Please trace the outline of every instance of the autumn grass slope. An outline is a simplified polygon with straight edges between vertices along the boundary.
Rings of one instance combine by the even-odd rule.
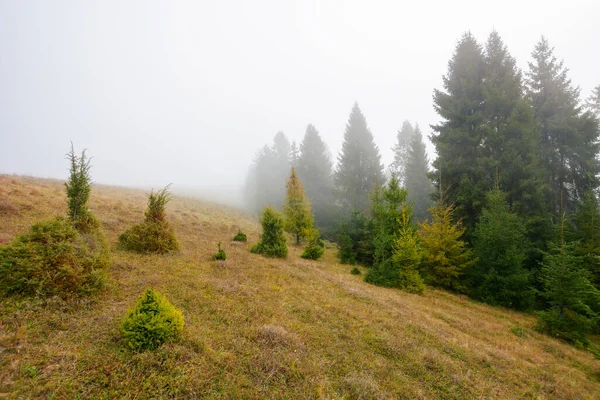
[[[362,281],[362,275],[350,275],[350,267],[336,263],[335,249],[328,247],[323,260],[311,261],[299,258],[303,248],[291,246],[287,259],[267,259],[248,251],[258,241],[259,227],[257,220],[238,211],[177,195],[167,206],[167,218],[181,244],[180,252],[168,255],[141,255],[117,249],[118,235],[143,218],[147,195],[142,191],[95,185],[90,204],[113,248],[108,287],[93,297],[42,300],[5,299],[0,301],[0,397],[72,399],[105,398],[142,399],[146,398],[293,399],[474,399],[481,398],[586,399],[600,398],[600,364],[591,354],[535,332],[535,317],[475,303],[467,298],[428,288],[423,296],[372,286]],[[0,246],[10,242],[37,221],[66,214],[66,201],[63,184],[58,181],[0,175]],[[180,338],[153,351],[135,352],[127,350],[120,329],[123,318],[146,288],[157,289],[184,313],[185,327]],[[210,260],[219,242],[227,253],[227,261]],[[248,243],[231,241],[240,229],[248,234]]]

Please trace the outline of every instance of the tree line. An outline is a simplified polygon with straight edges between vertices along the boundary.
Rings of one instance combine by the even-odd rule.
[[[268,204],[278,209],[285,203],[285,179],[294,167],[313,206],[315,224],[327,238],[338,242],[340,262],[368,266],[366,281],[421,293],[427,284],[467,294],[489,304],[537,312],[540,330],[579,344],[588,344],[587,333],[600,331],[600,258],[599,149],[600,84],[587,99],[582,99],[580,89],[570,81],[564,62],[558,59],[547,39],[542,37],[533,50],[526,71],[521,71],[497,32],[493,31],[482,45],[470,32],[459,38],[443,79],[443,86],[433,91],[433,105],[441,121],[429,127],[436,158],[429,162],[420,125],[404,121],[397,134],[393,161],[385,172],[377,145],[358,103],[353,105],[344,133],[342,147],[334,167],[331,156],[317,129],[310,124],[299,147],[281,132],[257,153],[248,173],[244,194],[249,208],[258,211]]]

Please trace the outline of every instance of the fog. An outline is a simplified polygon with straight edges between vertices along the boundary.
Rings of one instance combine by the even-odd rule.
[[[493,4],[478,1],[432,2],[368,1],[123,1],[0,1],[0,172],[59,178],[66,178],[68,165],[64,157],[72,140],[77,150],[86,148],[93,159],[92,177],[97,183],[158,188],[172,182],[174,190],[186,190],[238,204],[241,200],[241,187],[256,150],[283,130],[290,140],[301,141],[307,124],[314,124],[336,158],[351,107],[356,100],[366,117],[386,165],[390,163],[397,130],[405,119],[418,123],[426,136],[430,134],[429,125],[439,120],[432,106],[432,90],[440,87],[457,40],[469,29],[482,43],[495,27],[522,69],[526,67],[530,52],[543,33],[569,68],[572,81],[581,87],[584,98],[599,81],[600,2],[596,0],[563,2],[537,1],[504,1]]]

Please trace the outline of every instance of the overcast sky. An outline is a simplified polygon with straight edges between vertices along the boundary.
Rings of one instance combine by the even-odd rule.
[[[159,187],[173,181],[174,189],[192,187],[204,192],[237,195],[256,149],[266,143],[281,129],[291,139],[301,140],[307,124],[314,124],[330,147],[334,160],[341,145],[344,128],[354,101],[358,101],[387,165],[396,134],[404,118],[419,123],[426,135],[430,133],[429,125],[439,120],[432,107],[432,89],[440,87],[456,42],[469,29],[482,43],[495,27],[522,68],[526,68],[532,49],[543,33],[570,70],[569,76],[587,98],[593,86],[600,84],[600,1],[431,1],[289,1],[283,0],[219,1],[58,1],[0,0],[0,172],[66,178],[68,165],[64,157],[71,139],[78,151],[85,147],[93,158],[93,178],[95,182],[132,186]]]

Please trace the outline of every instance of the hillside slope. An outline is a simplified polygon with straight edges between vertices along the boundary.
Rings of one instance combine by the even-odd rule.
[[[379,399],[460,398],[534,398],[561,399],[600,398],[600,364],[590,354],[534,332],[533,316],[477,304],[464,297],[428,288],[424,297],[368,285],[335,260],[335,249],[328,249],[322,261],[306,261],[299,257],[301,250],[292,246],[287,260],[271,260],[249,253],[249,246],[258,240],[259,226],[256,220],[235,210],[212,205],[194,199],[177,197],[167,205],[168,216],[182,244],[182,253],[170,256],[144,256],[113,250],[109,287],[97,297],[86,299],[51,300],[47,302],[4,300],[0,303],[0,397],[17,398],[265,398]],[[0,246],[27,230],[33,222],[67,212],[63,183],[56,181],[0,175]],[[131,353],[123,350],[119,329],[121,319],[146,287],[156,288],[183,311],[186,325],[180,341],[164,345],[156,352]],[[146,203],[145,192],[95,185],[92,194],[92,206],[114,248],[118,235],[132,224],[141,221]],[[226,262],[209,261],[220,240],[229,257]],[[249,234],[249,244],[235,244],[230,241],[239,226]]]

